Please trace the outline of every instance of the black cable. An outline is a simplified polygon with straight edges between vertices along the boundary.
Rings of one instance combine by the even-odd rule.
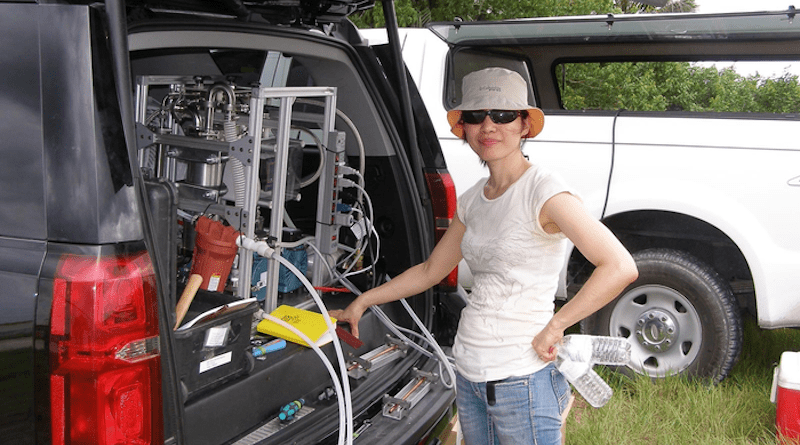
[[[608,205],[610,193],[611,184],[615,162],[616,148],[616,131],[617,119],[624,110],[625,109],[620,109],[615,114],[612,123],[611,157],[605,197],[602,211],[600,217],[601,221],[605,217]]]

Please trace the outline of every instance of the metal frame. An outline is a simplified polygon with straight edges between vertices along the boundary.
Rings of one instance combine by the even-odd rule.
[[[226,154],[239,160],[243,165],[246,181],[242,207],[181,199],[180,208],[196,211],[211,209],[217,214],[223,215],[232,226],[237,227],[244,236],[254,239],[257,213],[261,190],[259,168],[262,152],[262,135],[265,125],[265,107],[277,103],[278,109],[277,125],[272,119],[266,125],[274,131],[276,139],[269,231],[276,254],[280,254],[283,245],[281,237],[285,214],[284,210],[293,105],[298,98],[324,98],[324,108],[320,140],[324,147],[328,147],[332,137],[343,154],[344,148],[340,136],[334,132],[337,88],[330,87],[254,87],[251,92],[248,133],[232,143],[171,134],[159,134],[151,131],[144,125],[149,89],[151,85],[186,85],[195,79],[178,76],[143,76],[136,80],[136,100],[137,138],[140,150],[155,144],[161,153],[169,146],[177,146]],[[331,203],[323,198],[331,193],[329,189],[335,182],[336,165],[325,165],[325,181],[320,180],[319,201],[317,209],[317,236],[322,222],[332,217]],[[239,298],[250,298],[253,259],[251,252],[239,249],[239,272],[236,293]],[[269,261],[267,273],[265,309],[268,313],[277,307],[278,282],[280,265],[277,261]],[[167,159],[166,165],[158,165],[156,174],[175,181],[174,162]],[[318,249],[329,254],[330,243],[323,244],[318,236],[316,241]],[[322,270],[316,266],[312,280],[317,283],[321,280]],[[338,193],[333,190],[332,197],[338,197]],[[330,162],[326,157],[322,162]]]

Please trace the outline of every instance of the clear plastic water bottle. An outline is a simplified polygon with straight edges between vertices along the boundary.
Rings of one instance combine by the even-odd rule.
[[[574,361],[583,362],[587,362],[593,364],[624,366],[628,365],[631,357],[631,344],[623,337],[598,336],[575,334],[564,336],[558,348],[559,354],[564,356]]]
[[[625,338],[581,335],[566,335],[558,348],[556,363],[557,368],[590,405],[596,408],[604,406],[610,399],[613,394],[613,390],[593,369],[594,364],[619,365],[627,365],[630,360],[630,345]]]
[[[559,370],[572,385],[592,407],[599,408],[605,405],[613,395],[613,391],[610,387],[593,369],[591,364],[587,362],[574,361],[563,357],[559,354],[556,360],[556,365]]]

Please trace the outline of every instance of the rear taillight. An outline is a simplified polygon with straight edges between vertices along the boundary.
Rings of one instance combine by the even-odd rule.
[[[51,423],[53,444],[135,444],[162,444],[161,383],[158,330],[157,291],[153,267],[146,252],[128,256],[101,257],[65,256],[60,261],[55,279],[50,338],[51,376]]]
[[[426,173],[426,180],[431,196],[434,218],[435,240],[437,243],[444,235],[450,224],[455,214],[457,201],[455,187],[453,180],[449,173]],[[458,283],[458,269],[457,267],[439,284],[443,286],[455,288]]]

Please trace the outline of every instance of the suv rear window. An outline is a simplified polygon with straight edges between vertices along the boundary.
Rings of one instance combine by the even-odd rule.
[[[800,67],[800,60],[766,62],[704,61],[633,61],[611,62],[573,62],[557,64],[554,70],[562,107],[568,110],[606,110],[720,112],[793,113],[800,109],[800,85],[797,72]]]

